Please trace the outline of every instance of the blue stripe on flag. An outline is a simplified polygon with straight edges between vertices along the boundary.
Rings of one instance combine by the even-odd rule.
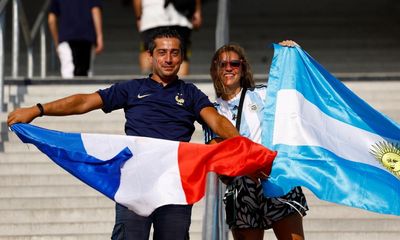
[[[28,124],[13,124],[11,128],[23,142],[33,144],[61,167],[82,181],[105,195],[113,200],[120,183],[121,167],[126,161],[132,157],[132,152],[127,148],[124,149],[114,157],[112,159],[103,161],[87,154],[81,138],[81,134],[77,133],[65,133],[57,131],[45,129]]]

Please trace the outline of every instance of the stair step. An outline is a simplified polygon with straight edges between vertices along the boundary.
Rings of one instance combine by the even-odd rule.
[[[340,232],[322,231],[313,232],[311,231],[305,231],[305,238],[308,240],[319,240],[323,239],[336,240],[375,240],[379,239],[392,240],[398,240],[398,232],[385,232],[381,231],[371,232],[364,232],[358,231],[350,232],[338,231]],[[272,240],[276,240],[276,238],[272,232],[268,231],[265,235],[264,239]],[[229,238],[232,239],[234,238]]]
[[[36,223],[34,224],[43,223],[72,223],[79,222],[83,223],[88,222],[94,222],[99,220],[104,221],[114,221],[115,212],[114,205],[110,205],[107,207],[103,206],[94,208],[82,207],[75,208],[57,209],[30,209],[14,210],[16,209],[8,210],[1,210],[2,217],[0,220],[0,225],[5,224],[23,224]],[[203,209],[198,207],[194,207],[192,213],[192,219],[196,221],[201,222],[203,211]]]
[[[49,159],[48,160],[47,162],[39,163],[28,163],[30,164],[22,163],[1,163],[0,166],[1,166],[0,173],[0,177],[6,176],[19,175],[27,175],[31,176],[40,175],[55,175],[66,174],[66,171],[64,170]]]
[[[86,197],[101,196],[101,194],[95,190],[88,186],[83,184],[79,185],[73,186],[75,185],[65,186],[18,186],[20,187],[2,186],[0,188],[0,198],[8,198],[10,199],[15,198],[36,197],[34,198],[49,197],[73,197],[77,196]]]
[[[49,209],[29,210],[2,210],[2,219],[0,219],[0,223],[5,224],[9,224],[13,223],[18,224],[27,223],[25,224],[34,223],[56,223],[54,222],[68,223],[81,222],[79,223],[88,222],[94,222],[100,219],[103,221],[107,220],[112,221],[115,214],[114,208],[110,207],[99,207],[91,209],[89,208],[84,209],[80,208],[60,209],[55,209],[47,210]]]
[[[5,175],[0,175],[0,187],[8,187],[15,186],[13,187],[26,186],[57,186],[76,185],[80,185],[85,184],[65,171],[60,169],[60,171],[58,170],[52,171],[48,174],[45,173],[41,174],[36,173],[34,174],[29,173],[27,174],[19,174],[21,173]]]
[[[25,152],[14,153],[0,152],[0,157],[1,161],[0,166],[1,164],[18,163],[44,163],[48,161],[49,160],[47,156],[46,156],[42,153],[38,151],[36,152],[27,152],[23,151]],[[14,139],[13,142],[20,144],[23,143],[18,139]]]
[[[11,198],[0,198],[0,210],[25,210],[56,209],[79,208],[96,208],[113,207],[115,203],[103,195],[99,196],[84,196],[62,197],[39,197],[33,198],[33,197]]]
[[[3,239],[5,236],[22,238],[24,236],[28,237],[31,236],[38,236],[33,239],[46,239],[42,237],[48,235],[54,235],[53,238],[60,238],[65,235],[66,239],[68,235],[77,235],[81,240],[80,234],[85,232],[85,235],[94,234],[102,234],[111,236],[111,233],[114,225],[112,217],[108,217],[109,221],[105,221],[108,219],[103,219],[100,221],[97,219],[93,219],[93,222],[85,222],[53,223],[29,223],[7,224],[0,224],[0,239]],[[65,217],[64,215],[59,217]]]
[[[322,229],[326,229],[328,233],[329,232],[364,232],[364,233],[377,231],[379,229],[380,232],[393,232],[398,231],[397,227],[400,222],[400,219],[340,219],[340,221],[333,219],[308,219],[306,216],[304,219],[304,225],[307,226],[307,231],[312,232],[318,232]]]
[[[388,215],[375,213],[360,209],[356,208],[350,208],[350,207],[333,204],[322,206],[312,206],[308,212],[306,218],[309,219],[326,219],[326,216],[329,216],[329,219],[395,219],[400,220],[399,217]]]
[[[0,225],[0,232],[7,233],[2,235],[7,236],[27,236],[36,235],[40,236],[45,235],[49,235],[53,234],[55,237],[59,236],[76,234],[77,236],[83,232],[87,235],[88,234],[96,234],[110,235],[107,237],[110,237],[114,224],[113,220],[111,218],[110,221],[102,221],[104,222],[96,221],[91,222],[67,223],[53,223],[21,224],[8,224]],[[193,221],[191,225],[190,230],[196,232],[201,232],[201,223]]]
[[[87,234],[82,231],[81,233],[75,234],[39,234],[34,235],[32,234],[23,235],[19,234],[16,234],[12,236],[0,234],[0,240],[12,240],[16,239],[21,240],[109,240],[111,236],[111,233],[112,229],[110,229],[108,233],[104,234]],[[197,238],[200,239],[202,238]]]

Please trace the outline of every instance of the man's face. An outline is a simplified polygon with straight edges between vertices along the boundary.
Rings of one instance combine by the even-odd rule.
[[[169,81],[176,78],[178,72],[182,61],[182,54],[180,48],[180,43],[179,39],[175,38],[156,38],[155,41],[155,48],[151,57],[152,64],[153,68],[153,77],[159,79],[163,81]]]

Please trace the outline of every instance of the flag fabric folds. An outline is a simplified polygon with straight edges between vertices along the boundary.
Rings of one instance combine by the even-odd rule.
[[[274,55],[269,77],[267,95],[267,106],[264,113],[263,134],[262,143],[270,149],[278,150],[278,154],[274,162],[269,180],[262,183],[266,196],[282,196],[296,186],[303,186],[309,189],[320,199],[336,203],[386,214],[400,215],[400,125],[374,109],[353,93],[343,84],[322,67],[309,55],[299,47],[290,48],[274,45]]]
[[[213,171],[219,174],[231,176],[244,175],[260,170],[269,173],[276,153],[243,137],[236,137],[214,145],[195,144],[143,137],[98,134],[68,133],[50,130],[27,124],[13,124],[11,128],[23,142],[33,144],[57,164],[82,181],[115,201],[143,216],[148,216],[158,207],[169,204],[192,204],[200,200],[204,195],[207,172]]]

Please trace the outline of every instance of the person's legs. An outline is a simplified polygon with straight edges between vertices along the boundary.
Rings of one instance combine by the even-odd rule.
[[[127,208],[119,204],[116,204],[116,219],[111,239],[114,240],[148,240],[151,226],[151,218],[147,217],[140,216],[135,213]]]
[[[280,220],[273,223],[273,230],[278,240],[303,240],[304,238],[303,224],[302,223],[303,217],[297,213],[293,213],[289,215]]]
[[[260,184],[247,177],[240,177],[229,184],[224,198],[227,221],[232,232],[233,238],[236,240],[262,240],[264,235],[264,229],[260,208],[263,206],[260,200],[264,200],[259,196],[262,189]],[[233,200],[233,204],[229,202]],[[233,198],[232,196],[237,196]]]
[[[191,222],[191,217],[192,205],[166,205],[156,209],[152,214],[153,222],[154,233],[153,238],[155,240],[189,240],[189,230]]]
[[[306,199],[300,187],[294,187],[289,193],[284,196],[277,198],[266,198],[266,204],[264,207],[264,218],[265,224],[273,228],[273,230],[278,240],[304,240],[303,221],[303,217],[305,216],[308,209]]]
[[[62,78],[73,78],[74,74],[73,75],[74,70],[74,66],[72,52],[71,48],[68,42],[60,42],[58,46],[56,51],[60,61],[61,74]]]
[[[245,228],[247,229],[233,228],[235,229],[231,229],[234,240],[263,240],[264,234],[264,229],[254,228]]]
[[[93,77],[94,71],[94,62],[96,57],[95,46],[96,45],[92,45],[90,57],[90,63],[88,73],[88,77]]]
[[[90,63],[92,48],[92,43],[88,41],[82,41],[78,40],[76,41],[68,41],[72,51],[73,61],[75,67],[74,70],[74,76],[88,76],[89,69],[90,67]]]

